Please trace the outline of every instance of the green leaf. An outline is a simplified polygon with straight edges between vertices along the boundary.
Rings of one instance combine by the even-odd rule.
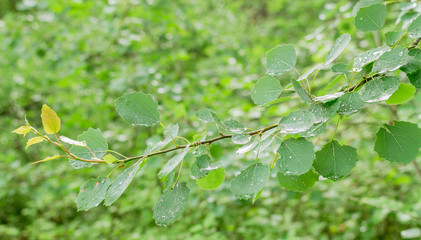
[[[408,163],[415,159],[418,153],[421,146],[421,129],[415,124],[408,122],[399,121],[395,121],[393,125],[389,125],[385,124],[382,128],[380,128],[376,135],[376,140],[374,150],[378,153],[380,157],[392,162],[403,163]]]
[[[182,213],[185,209],[186,205],[187,205],[190,192],[190,189],[186,185],[186,183],[182,182],[176,185],[173,189],[167,189],[159,199],[153,208],[153,217],[157,225],[162,226],[167,226],[174,222]]]
[[[264,186],[268,180],[270,176],[270,171],[269,167],[260,163],[256,163],[251,165],[244,170],[238,175],[235,177],[231,183],[231,190],[234,194],[236,196],[242,199],[248,199],[260,191]]]
[[[178,136],[179,128],[178,124],[172,124],[167,126],[164,135],[165,136],[164,140],[161,141],[157,143],[151,148],[151,152],[156,150],[160,150],[161,149],[171,142],[173,142],[173,138],[175,138]]]
[[[399,69],[408,74],[409,73],[413,73],[419,70],[421,70],[421,62],[420,60],[415,58],[416,57],[409,56],[408,58],[408,62],[403,66]]]
[[[34,137],[29,139],[27,142],[25,149],[26,149],[30,146],[41,142],[44,141],[44,138],[40,136],[36,137]]]
[[[331,101],[326,103],[322,103],[316,102],[311,105],[310,104],[309,110],[315,117],[315,122],[313,123],[318,123],[322,122],[323,123],[328,121],[331,117],[335,115],[335,114],[338,110],[340,106],[340,101],[338,100],[334,100],[336,101]]]
[[[398,78],[394,76],[385,76],[387,77],[377,78],[375,79],[366,84],[363,89],[361,95],[362,100],[365,102],[373,103],[387,100],[398,88],[400,82]]]
[[[324,65],[327,65],[334,61],[343,51],[347,46],[349,43],[351,39],[351,36],[348,34],[343,34],[337,39],[332,47],[328,52],[326,56],[326,61],[325,59]]]
[[[387,32],[385,35],[386,42],[388,46],[393,46],[399,39],[404,33],[403,31],[390,31],[392,32]]]
[[[60,136],[60,141],[71,145],[81,146],[86,147],[86,142],[77,141],[64,136]]]
[[[345,145],[341,146],[336,140],[332,140],[323,147],[320,151],[316,152],[316,159],[314,165],[316,171],[324,177],[328,178],[335,181],[349,174],[356,165],[357,159],[358,161],[358,156],[355,148]]]
[[[235,134],[232,136],[232,140],[235,144],[239,144],[242,145],[247,143],[251,140],[251,136],[247,134]]]
[[[287,175],[280,172],[278,172],[277,177],[278,180],[281,186],[282,187],[288,190],[297,192],[300,191],[304,191],[312,187],[318,180],[319,176],[311,170],[306,173],[298,176],[296,175]]]
[[[111,154],[108,154],[104,156],[104,159],[107,164],[112,164],[116,162],[117,162],[117,160],[115,156]]]
[[[198,146],[197,146],[193,152],[192,152],[195,157],[198,157],[204,155],[208,155],[209,153],[209,149],[204,145],[200,145]]]
[[[293,87],[298,95],[306,104],[310,105],[312,102],[312,101],[308,93],[302,88],[301,84],[297,82],[298,81],[292,79],[291,81],[293,86]]]
[[[326,124],[323,122],[318,122],[320,123],[313,124],[313,126],[305,132],[304,133],[300,133],[299,135],[306,138],[313,137],[317,136],[318,135],[323,132],[326,127]]]
[[[360,1],[356,4],[355,5],[352,11],[353,16],[355,17],[357,14],[360,8],[368,7],[368,6],[376,4],[383,3],[383,1],[381,0],[362,0]]]
[[[421,15],[414,20],[412,22],[409,26],[407,31],[409,36],[414,39],[419,38],[421,37]]]
[[[287,116],[282,118],[279,123],[278,128],[279,128],[281,133],[294,134],[296,134],[304,132],[310,128],[315,122],[315,118],[314,114],[307,110],[299,110],[292,112]]]
[[[267,74],[272,75],[282,74],[287,72],[293,69],[295,66],[297,59],[296,53],[294,48],[292,45],[289,44],[285,45],[278,46],[270,50],[267,54],[267,59],[266,70]]]
[[[259,105],[263,105],[269,102],[276,100],[281,93],[282,91],[282,87],[278,79],[275,78],[270,76],[265,76],[267,77],[260,78],[254,86],[250,93],[252,99],[255,104]]]
[[[311,68],[305,73],[298,78],[297,81],[299,82],[303,80],[308,78],[308,76],[309,76],[316,70],[320,69],[323,65],[324,64],[318,64],[316,65]]]
[[[374,64],[373,68],[373,72],[378,73],[384,73],[389,71],[393,71],[399,68],[407,63],[409,58],[408,55],[408,49],[407,49],[403,47],[397,47],[392,50],[381,55],[381,56]]]
[[[343,95],[345,93],[341,92],[337,92],[335,93],[322,96],[316,97],[313,98],[314,101],[319,102],[326,103],[337,99]]]
[[[209,172],[216,169],[216,167],[213,167],[211,164],[211,160],[209,156],[207,155],[202,155],[197,157],[190,170],[191,175],[196,179],[205,177]]]
[[[29,126],[22,126],[18,128],[11,132],[13,133],[20,134],[20,135],[24,135],[24,136],[31,131],[31,127]]]
[[[77,140],[81,142],[83,141],[86,142],[87,147],[80,146],[74,145],[69,149],[70,152],[78,157],[83,159],[102,158],[106,153],[108,149],[108,145],[105,138],[104,138],[100,129],[89,128],[89,129],[78,136]],[[78,169],[92,166],[93,163],[74,160],[69,160],[69,163],[73,168]],[[95,156],[91,154],[91,150],[95,155]]]
[[[176,166],[182,161],[190,149],[190,147],[188,146],[184,148],[183,151],[172,158],[167,162],[158,174],[158,178],[161,179],[167,175],[172,171],[173,171]]]
[[[308,141],[304,138],[299,138],[297,139],[291,138],[282,142],[280,146],[277,151],[280,155],[280,159],[276,162],[278,170],[284,174],[289,175],[301,175],[307,172],[311,169],[314,159],[314,147],[312,143]]]
[[[243,133],[246,129],[243,124],[240,123],[235,120],[231,119],[227,120],[226,120],[223,125],[231,132],[235,134],[239,134]]]
[[[386,13],[386,8],[384,4],[375,4],[367,7],[363,7],[359,9],[357,14],[355,17],[355,25],[359,30],[364,31],[377,31],[381,30],[382,26],[384,25]]]
[[[207,190],[210,190],[218,188],[223,182],[225,178],[225,172],[223,168],[219,168],[217,169],[212,171],[208,173],[205,177],[197,179],[196,182],[200,188]]]
[[[90,180],[84,183],[81,187],[77,198],[75,201],[77,205],[78,211],[82,210],[86,211],[99,205],[104,199],[108,188],[111,184],[110,178],[98,177],[100,178]]]
[[[338,110],[338,114],[347,116],[356,113],[362,109],[364,105],[364,101],[363,101],[358,93],[354,92],[348,92],[339,98],[340,106]]]
[[[219,122],[219,120],[215,112],[211,109],[204,109],[197,111],[195,114],[196,118],[203,122],[208,123],[215,122]]]
[[[115,102],[116,110],[122,118],[130,124],[134,125],[145,126],[152,126],[157,124],[160,120],[160,114],[158,111],[158,103],[153,99],[151,95],[140,92],[135,92],[131,93],[125,94],[119,98]]]
[[[56,155],[47,157],[43,159],[32,163],[33,164],[37,164],[39,163],[48,161],[60,158],[61,157],[63,156],[57,154]]]
[[[338,63],[334,65],[333,65],[331,69],[334,73],[339,74],[345,74],[347,71],[347,65],[343,63]]]
[[[42,112],[41,114],[42,122],[44,129],[45,133],[50,134],[54,134],[59,132],[61,124],[60,119],[55,112],[50,107],[45,104],[42,107]]]
[[[358,57],[354,58],[353,69],[353,71],[360,72],[365,65],[371,62],[375,61],[381,57],[384,53],[390,50],[390,48],[386,46],[382,46],[382,47],[375,48],[367,51],[359,55]]]
[[[415,73],[407,74],[408,79],[409,79],[411,84],[415,87],[417,88],[421,88],[421,70],[415,72],[413,72]]]
[[[409,84],[403,83],[402,82],[399,86],[399,87],[385,102],[388,104],[392,105],[396,105],[404,103],[408,101],[413,98],[416,91],[415,87]]]
[[[144,159],[141,163],[136,163],[123,171],[121,174],[116,177],[107,191],[104,204],[105,206],[109,206],[113,204],[124,192],[130,184],[139,170],[143,167],[146,162]]]

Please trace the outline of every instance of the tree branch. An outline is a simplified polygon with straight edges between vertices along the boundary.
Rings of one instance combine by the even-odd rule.
[[[187,147],[192,147],[201,145],[210,144],[217,141],[228,138],[232,138],[233,135],[224,135],[210,139],[198,142],[188,145],[181,145],[171,148],[147,154],[138,156],[130,157],[120,161],[121,162],[128,162],[136,159],[143,158],[147,158],[152,156],[161,154],[173,151],[180,149],[183,149]],[[278,125],[279,124],[274,124],[261,129],[245,133],[243,133],[251,136],[255,135],[259,135],[265,132],[277,127]]]
[[[115,163],[125,163],[134,160],[142,158],[146,158],[157,155],[163,154],[169,152],[175,151],[179,149],[183,149],[187,147],[193,147],[206,144],[210,144],[217,141],[228,138],[232,138],[233,135],[226,135],[222,134],[222,135],[214,138],[198,142],[188,145],[178,145],[174,147],[154,152],[138,156],[130,157],[118,161]],[[343,91],[344,93],[353,91],[379,76],[384,76],[384,74],[376,74],[367,77],[363,77],[363,80],[353,86],[348,88]],[[278,124],[274,124],[263,128],[262,129],[244,133],[251,136],[259,135],[278,126]],[[421,39],[420,37],[412,42],[408,48],[409,49],[415,48],[418,44]],[[79,160],[89,162],[104,163],[104,160],[96,160],[80,159],[76,159]]]

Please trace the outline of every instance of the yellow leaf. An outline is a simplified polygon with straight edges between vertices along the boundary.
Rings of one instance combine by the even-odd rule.
[[[42,142],[44,140],[43,137],[34,137],[28,140],[25,150],[26,149],[30,146],[34,144],[36,144]]]
[[[35,164],[48,161],[56,159],[62,157],[59,155],[53,155],[55,156],[51,156],[35,162],[31,164]]]
[[[106,163],[111,164],[116,162],[117,160],[112,154],[108,154],[104,156],[104,161],[105,159]]]
[[[18,128],[11,132],[14,133],[19,134],[23,134],[24,136],[31,131],[31,127],[29,126],[22,126]]]
[[[60,128],[60,119],[55,112],[50,107],[45,104],[42,107],[42,111],[41,115],[43,127],[44,127],[44,131],[48,134],[54,134],[59,132]]]

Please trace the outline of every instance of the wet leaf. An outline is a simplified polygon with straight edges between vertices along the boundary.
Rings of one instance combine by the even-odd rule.
[[[419,38],[421,37],[421,15],[412,21],[408,28],[408,32],[407,30],[409,36],[414,39]]]
[[[400,82],[398,78],[394,76],[385,76],[387,77],[377,78],[375,79],[366,84],[362,90],[361,95],[361,99],[365,102],[372,103],[384,101],[388,99],[398,88]]]
[[[337,39],[332,47],[328,52],[326,56],[326,59],[324,65],[327,65],[334,61],[343,51],[347,46],[349,43],[351,39],[351,36],[348,34],[343,34]]]
[[[315,118],[314,114],[307,110],[298,110],[293,112],[292,112],[287,116],[281,119],[280,124],[279,122],[278,129],[279,127],[281,133],[294,134],[296,134],[304,132],[310,128],[315,122]]]
[[[160,118],[160,114],[158,111],[158,103],[153,99],[151,95],[140,92],[134,92],[132,93],[125,94],[119,98],[115,102],[116,110],[123,119],[130,124],[134,125],[145,126],[151,126],[155,125],[159,122]]]
[[[142,162],[138,162],[124,170],[121,174],[117,176],[111,184],[106,193],[104,205],[109,206],[113,204],[124,192],[130,184],[139,170],[143,167],[146,162],[144,159]]]
[[[153,208],[153,217],[157,225],[162,226],[167,226],[174,222],[182,213],[184,211],[188,201],[190,190],[186,185],[187,184],[183,182],[178,184],[172,189],[167,189],[159,199]]]
[[[265,76],[267,77],[260,78],[254,86],[250,93],[252,99],[255,104],[259,105],[263,105],[272,101],[276,100],[281,93],[282,91],[282,87],[279,82],[279,80],[275,78],[270,76]]]
[[[309,95],[302,87],[297,81],[293,80],[291,80],[293,87],[298,95],[306,104],[310,105],[312,102],[312,101]]]
[[[301,175],[309,171],[311,168],[315,157],[314,152],[314,147],[312,143],[308,141],[304,138],[299,138],[297,139],[291,138],[282,142],[280,146],[277,151],[280,155],[280,159],[277,160],[276,164],[279,172],[288,175]]]
[[[239,144],[242,145],[247,143],[251,140],[251,136],[247,134],[235,134],[232,136],[232,140],[235,144]]]
[[[224,121],[224,126],[231,132],[235,134],[239,134],[244,132],[246,129],[243,124],[240,123],[235,120],[231,119]]]
[[[409,59],[408,53],[408,49],[407,49],[403,47],[397,47],[392,50],[388,52],[383,53],[379,59],[374,63],[373,68],[373,72],[378,73],[384,73],[389,71],[393,71],[399,68],[407,63]]]
[[[296,53],[294,48],[292,45],[289,44],[285,45],[278,46],[270,50],[267,54],[267,59],[266,70],[267,74],[272,75],[282,74],[287,72],[293,69],[295,66],[297,59]]]
[[[356,165],[358,158],[358,156],[355,148],[349,146],[343,145],[341,146],[336,140],[332,140],[323,147],[320,151],[316,152],[316,159],[314,163],[314,167],[318,173],[325,177],[335,181],[349,174]]]
[[[353,69],[354,71],[359,72],[360,72],[365,65],[371,62],[375,61],[381,57],[384,53],[390,50],[390,48],[386,46],[382,46],[384,47],[380,47],[369,50],[359,55],[358,57],[354,58]]]
[[[219,120],[215,112],[211,109],[204,109],[197,111],[195,114],[196,118],[197,118],[201,121],[206,123],[215,122],[219,122]]]
[[[167,126],[164,135],[165,139],[157,143],[151,148],[151,152],[157,150],[159,150],[163,148],[168,144],[173,141],[173,138],[175,138],[178,136],[179,128],[178,124],[172,124]]]
[[[172,158],[167,162],[158,174],[158,178],[161,179],[166,176],[172,171],[173,171],[176,166],[182,161],[190,149],[188,146],[184,148],[183,151]]]
[[[100,177],[96,179],[92,179],[84,183],[81,187],[77,198],[75,202],[76,202],[78,210],[79,211],[83,210],[86,211],[97,206],[104,200],[107,190],[111,183],[109,178]]]
[[[270,171],[269,167],[260,163],[255,163],[250,166],[244,170],[238,175],[235,177],[231,183],[231,190],[234,194],[236,196],[242,199],[248,199],[259,192],[264,186],[268,180],[270,176]]]
[[[217,167],[212,166],[210,157],[207,155],[202,155],[197,157],[190,170],[191,175],[196,179],[205,177],[210,171],[217,169]]]
[[[358,93],[354,92],[348,92],[339,98],[340,106],[338,110],[338,114],[347,116],[356,113],[362,109],[364,105],[364,101],[363,101]]]

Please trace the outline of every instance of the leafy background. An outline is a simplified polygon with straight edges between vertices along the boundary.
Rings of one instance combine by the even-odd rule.
[[[351,12],[354,1],[312,1],[272,0],[259,2],[214,0],[210,1],[188,0],[167,1],[161,0],[102,1],[6,0],[0,2],[0,122],[3,127],[0,140],[0,239],[93,239],[101,237],[107,239],[256,239],[298,238],[313,239],[342,239],[363,238],[399,239],[406,234],[405,230],[420,231],[421,194],[420,179],[411,165],[398,165],[380,159],[373,150],[374,138],[378,125],[374,119],[362,113],[341,123],[336,138],[341,144],[345,143],[358,149],[359,160],[351,175],[338,182],[327,180],[319,182],[309,191],[299,193],[283,190],[272,176],[256,204],[236,199],[228,189],[233,176],[254,160],[253,155],[236,156],[236,146],[226,141],[212,145],[212,156],[224,164],[227,178],[222,186],[212,191],[205,191],[189,185],[192,190],[187,209],[175,223],[164,229],[154,225],[151,210],[165,185],[156,176],[170,154],[152,158],[119,200],[110,207],[99,206],[87,212],[77,212],[75,200],[81,185],[89,179],[108,174],[109,166],[98,166],[74,171],[65,161],[53,161],[35,166],[30,163],[57,152],[49,146],[40,146],[24,151],[24,139],[9,132],[23,124],[24,114],[34,126],[41,126],[40,109],[45,102],[56,111],[62,120],[62,134],[74,138],[90,127],[100,128],[108,139],[109,147],[131,156],[143,153],[150,137],[163,133],[159,128],[131,127],[119,117],[114,107],[114,99],[128,92],[141,91],[153,94],[160,104],[161,120],[165,123],[179,123],[181,135],[190,138],[199,131],[217,132],[214,128],[198,122],[193,113],[205,107],[214,108],[222,119],[233,118],[254,129],[278,122],[279,118],[298,106],[298,101],[291,101],[264,108],[256,107],[248,94],[258,78],[264,75],[265,52],[280,43],[293,43],[298,53],[297,69],[302,73],[317,63],[323,62],[326,54],[336,38],[345,33],[352,35],[351,43],[337,61],[348,63],[358,53],[378,46],[377,34],[357,32]],[[396,109],[400,119],[420,124],[421,97],[418,93],[414,99]],[[384,30],[399,30],[413,15],[407,14],[395,25],[401,11],[399,4],[390,4]],[[390,116],[390,109],[380,105],[371,105],[370,109],[386,122]],[[318,147],[329,141],[335,126],[331,122],[326,132],[314,142]],[[322,87],[335,77],[327,70],[318,75],[317,84]],[[189,166],[194,158],[188,156],[182,180],[189,181]],[[280,80],[285,83],[295,76],[292,71]],[[270,155],[262,155],[262,161],[269,161]],[[407,38],[402,44],[410,44]],[[421,164],[420,156],[415,160]]]

